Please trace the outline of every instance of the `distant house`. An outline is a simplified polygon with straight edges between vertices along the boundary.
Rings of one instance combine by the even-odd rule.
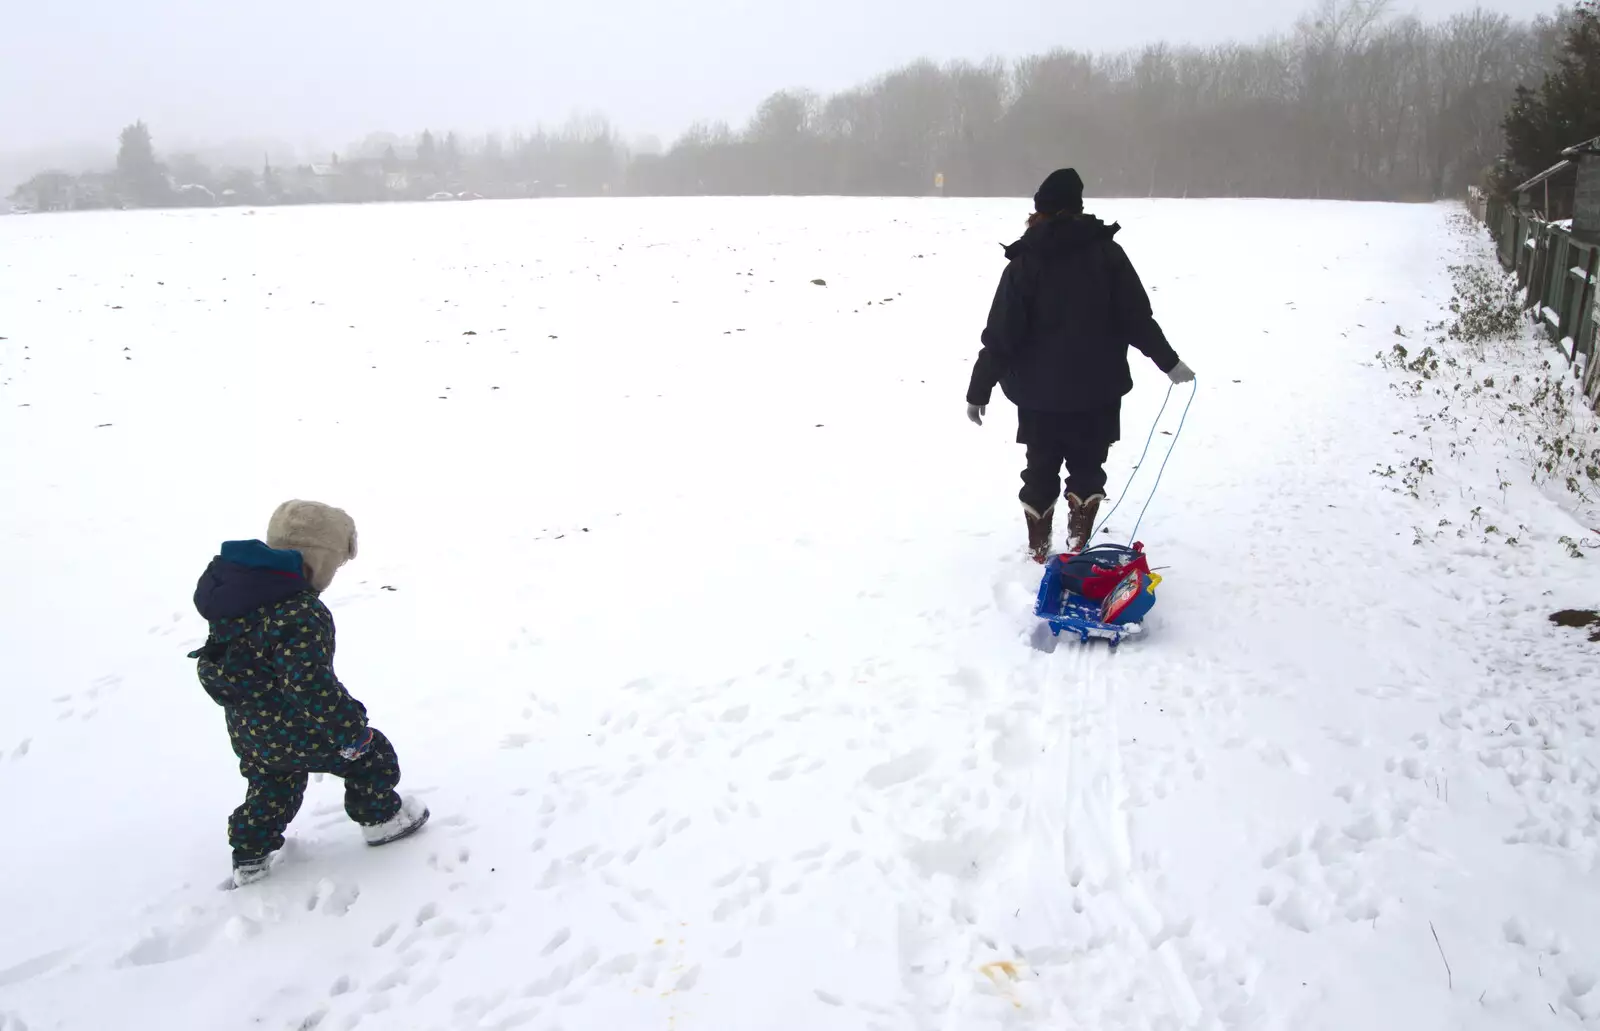
[[[175,192],[176,198],[180,205],[197,207],[214,206],[217,202],[217,196],[211,189],[201,184],[190,183],[179,186]]]
[[[1571,217],[1576,183],[1577,163],[1566,158],[1518,185],[1514,191],[1518,208],[1535,212],[1546,222],[1559,221]]]
[[[1574,236],[1593,242],[1600,242],[1600,136],[1566,149],[1563,153],[1564,160],[1575,164],[1572,210]]]
[[[34,181],[17,187],[10,197],[10,210],[14,213],[35,213],[41,210],[41,191]]]
[[[17,208],[27,212],[44,212],[73,210],[78,200],[78,184],[74,177],[62,171],[51,170],[37,175],[21,186],[12,195],[12,199]]]
[[[340,178],[339,165],[315,163],[296,167],[274,168],[263,183],[264,193],[284,203],[309,203],[324,202],[336,199],[337,187]]]
[[[75,185],[73,207],[80,210],[115,208],[125,207],[119,182],[115,174],[90,172],[79,176]]]
[[[1566,148],[1562,153],[1562,160],[1517,186],[1514,191],[1518,208],[1536,213],[1545,222],[1562,222],[1578,216],[1580,207],[1585,207],[1583,222],[1592,223],[1600,221],[1600,137]]]
[[[336,196],[338,180],[341,174],[339,164],[330,164],[312,163],[306,170],[307,174],[302,181],[306,189],[315,194],[323,200],[332,200]]]

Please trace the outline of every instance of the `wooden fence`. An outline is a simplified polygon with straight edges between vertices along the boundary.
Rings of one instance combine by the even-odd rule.
[[[1600,324],[1600,292],[1595,288],[1600,275],[1600,243],[1574,237],[1570,222],[1545,222],[1533,211],[1517,207],[1474,188],[1469,192],[1468,209],[1486,225],[1495,241],[1502,266],[1516,274],[1526,308],[1563,354],[1592,406],[1600,411],[1600,362],[1597,358],[1597,328]]]

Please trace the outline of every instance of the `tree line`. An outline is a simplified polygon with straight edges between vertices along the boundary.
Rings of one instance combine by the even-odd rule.
[[[564,195],[925,195],[940,176],[947,195],[1012,196],[1029,195],[1045,170],[1069,163],[1082,171],[1091,193],[1106,196],[1239,196],[1412,200],[1459,196],[1466,186],[1541,161],[1557,138],[1567,147],[1597,94],[1581,63],[1573,72],[1573,39],[1595,29],[1595,0],[1584,0],[1530,21],[1481,10],[1435,22],[1391,14],[1388,0],[1321,0],[1288,32],[1262,41],[1206,47],[1157,45],[1117,55],[1058,50],[1012,62],[918,62],[832,96],[785,89],[763,101],[745,126],[697,123],[666,149],[630,147],[605,118],[576,119],[560,129],[471,140],[430,130],[409,138],[378,134],[313,167],[210,170],[189,158],[158,161],[143,123],[124,131],[117,172],[98,182],[121,205],[279,202]]]
[[[663,155],[633,159],[629,185],[645,193],[757,193],[918,194],[930,192],[938,174],[951,194],[1016,196],[1031,193],[1043,171],[1068,163],[1080,169],[1092,194],[1131,196],[1240,196],[1412,200],[1459,196],[1467,185],[1482,182],[1505,150],[1505,116],[1518,90],[1536,87],[1557,61],[1574,24],[1594,14],[1592,0],[1525,23],[1482,10],[1433,23],[1390,15],[1387,0],[1323,0],[1287,35],[1258,42],[1201,48],[1160,45],[1112,56],[1060,50],[1010,64],[912,64],[864,86],[825,98],[791,90],[768,98],[741,132],[724,125],[697,125]]]
[[[1538,86],[1519,85],[1505,123],[1506,153],[1490,177],[1489,189],[1502,195],[1535,174],[1553,166],[1566,148],[1600,137],[1600,3],[1589,0],[1568,13],[1552,65]]]

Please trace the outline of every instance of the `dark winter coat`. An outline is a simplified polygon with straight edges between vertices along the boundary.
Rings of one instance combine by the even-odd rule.
[[[1154,318],[1148,296],[1126,253],[1113,239],[1121,226],[1105,224],[1091,215],[1053,219],[1030,228],[1022,238],[1004,250],[1008,261],[996,292],[967,395],[968,404],[987,405],[996,382],[1019,409],[1053,412],[1083,412],[1113,409],[1133,387],[1127,348],[1136,347],[1166,373],[1180,362]]]
[[[334,673],[335,631],[332,615],[305,578],[299,552],[273,549],[258,541],[226,542],[199,580],[194,598],[197,610],[210,624],[206,646],[193,653],[201,686],[224,709],[231,741],[238,756],[261,766],[291,768],[331,756],[357,739],[366,724],[366,708],[346,691]]]

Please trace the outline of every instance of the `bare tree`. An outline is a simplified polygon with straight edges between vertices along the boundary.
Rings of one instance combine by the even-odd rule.
[[[638,191],[763,192],[926,193],[941,172],[952,194],[1026,193],[1044,171],[1063,163],[1077,166],[1096,193],[1131,195],[1240,195],[1423,199],[1455,194],[1480,177],[1500,148],[1498,122],[1517,87],[1541,78],[1561,37],[1545,19],[1527,25],[1481,10],[1436,24],[1391,16],[1391,0],[1319,0],[1286,36],[1207,49],[1158,45],[1133,53],[1101,55],[1059,50],[1005,64],[913,64],[823,100],[790,90],[767,98],[744,132],[712,143],[693,134],[634,170],[629,186]]]

